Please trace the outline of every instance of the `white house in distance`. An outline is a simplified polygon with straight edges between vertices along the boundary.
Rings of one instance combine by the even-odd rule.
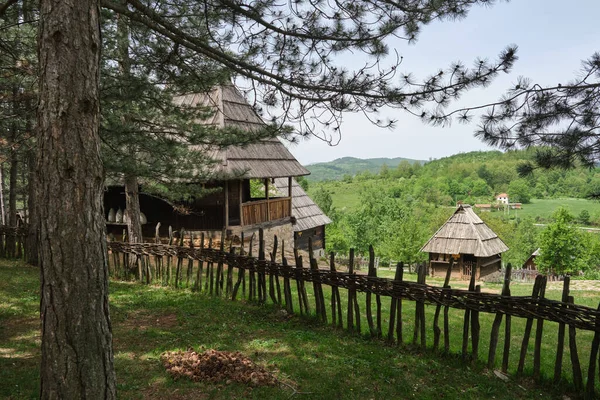
[[[509,199],[508,194],[504,193],[501,193],[496,196],[496,201],[503,204],[509,204]]]

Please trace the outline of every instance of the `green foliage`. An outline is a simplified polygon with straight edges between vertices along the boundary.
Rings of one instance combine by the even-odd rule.
[[[330,162],[316,163],[305,167],[312,173],[307,177],[311,181],[346,180],[364,171],[368,171],[374,174],[379,173],[384,164],[389,171],[400,164],[405,162],[411,165],[416,165],[424,163],[424,161],[408,159],[399,157],[397,158],[383,158],[361,159],[350,157],[344,157]]]
[[[508,189],[508,193],[510,202],[519,202],[525,204],[530,203],[531,199],[531,192],[529,183],[523,179],[516,179],[509,184]]]
[[[536,258],[536,262],[540,271],[544,273],[567,274],[574,274],[586,268],[586,262],[584,242],[581,234],[572,223],[574,219],[572,215],[564,208],[559,208],[553,215],[553,222],[548,225],[540,234],[540,253]]]
[[[300,176],[295,178],[297,182],[304,191],[307,192],[309,189],[309,181],[304,176]]]
[[[585,209],[583,209],[579,214],[578,219],[581,224],[585,225],[589,225],[590,223],[590,219],[591,217],[589,211]]]
[[[332,210],[332,200],[331,193],[325,189],[321,187],[315,192],[312,198],[322,211],[326,215],[330,215]]]

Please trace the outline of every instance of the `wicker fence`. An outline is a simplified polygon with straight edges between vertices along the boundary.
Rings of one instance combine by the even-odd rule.
[[[348,272],[338,272],[332,255],[329,269],[318,269],[316,259],[308,259],[308,268],[304,268],[304,260],[295,252],[295,260],[286,260],[283,248],[278,258],[278,245],[275,237],[273,251],[267,260],[261,231],[257,257],[253,256],[251,242],[247,253],[244,247],[226,247],[222,240],[217,247],[203,237],[183,247],[183,235],[178,246],[146,243],[136,244],[109,242],[109,265],[111,273],[121,278],[135,277],[147,283],[171,284],[177,287],[185,286],[235,300],[240,296],[252,301],[276,303],[290,312],[298,311],[302,314],[315,314],[322,322],[353,331],[361,332],[361,314],[357,294],[364,293],[366,298],[365,311],[368,330],[373,337],[385,338],[391,343],[405,343],[407,334],[404,330],[402,304],[406,300],[415,302],[414,328],[412,332],[412,342],[426,348],[427,336],[425,305],[436,307],[432,325],[434,350],[450,351],[449,309],[464,310],[462,341],[462,357],[474,360],[479,359],[480,329],[480,312],[496,315],[490,333],[489,352],[486,361],[489,368],[494,368],[502,321],[504,325],[501,371],[508,372],[511,343],[511,318],[517,317],[526,320],[516,375],[523,374],[530,339],[534,341],[533,377],[540,379],[543,326],[545,321],[558,323],[558,341],[556,348],[554,375],[555,381],[561,380],[566,333],[567,334],[574,387],[588,398],[594,398],[596,381],[600,378],[599,354],[600,336],[600,304],[597,310],[576,304],[569,294],[569,279],[565,278],[562,301],[555,301],[544,298],[547,278],[541,275],[536,278],[531,296],[510,296],[510,267],[507,270],[501,295],[480,292],[473,277],[468,290],[453,289],[449,286],[450,266],[443,287],[427,286],[425,268],[419,268],[417,282],[403,281],[403,263],[398,264],[394,279],[379,278],[374,267],[374,255],[371,249],[368,275],[355,274],[353,256],[351,252]],[[577,330],[593,331],[593,337],[590,354],[585,355],[583,362],[589,362],[586,380],[583,375],[576,342]],[[390,302],[390,314],[385,327],[382,316],[382,298],[387,298]],[[310,304],[306,288],[310,283],[314,297],[314,304]],[[340,290],[347,290],[347,300],[342,304]],[[324,286],[328,286],[331,293],[327,302],[324,295]],[[295,296],[291,289],[294,282],[296,287]],[[535,322],[535,336],[531,338]]]
[[[25,251],[26,235],[27,231],[25,227],[16,227],[0,226],[0,258],[23,258],[25,255]]]

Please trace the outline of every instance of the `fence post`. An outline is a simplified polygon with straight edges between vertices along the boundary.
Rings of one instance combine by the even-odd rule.
[[[531,332],[533,321],[533,317],[527,318],[524,336],[522,343],[519,362],[517,370],[517,375],[522,375],[524,367],[524,364],[527,352],[529,340]],[[540,275],[536,277],[532,293],[532,300],[536,300],[539,294],[542,280],[542,276]]]
[[[559,323],[558,340],[556,352],[556,358],[554,372],[554,381],[559,382],[561,378],[562,372],[562,368],[564,349],[565,327],[565,323]],[[566,304],[568,302],[570,281],[570,276],[565,276],[563,283],[563,288],[561,301]]]
[[[539,380],[540,374],[541,350],[541,346],[543,331],[543,326],[544,318],[538,318],[537,322],[536,331],[536,335],[534,349],[534,355],[533,376],[535,380]],[[544,299],[547,282],[547,276],[543,276],[541,283],[540,291],[539,295],[539,299]]]
[[[577,350],[576,337],[576,329],[573,325],[569,325],[569,343],[571,359],[571,362],[573,370],[573,378],[575,387],[579,392],[583,387],[583,381],[581,368],[578,354]],[[568,296],[568,304],[573,306],[574,302],[574,298],[572,296]]]
[[[595,398],[595,394],[596,364],[600,362],[598,358],[599,349],[600,345],[600,317],[596,317],[596,331],[593,339],[588,370],[588,375],[585,396],[586,400],[591,400]],[[597,309],[600,314],[600,302]]]
[[[436,352],[438,349],[441,331],[439,327],[439,317],[442,305],[439,302],[436,307],[434,318],[433,326],[434,332],[434,343],[433,347]],[[448,288],[452,270],[453,266],[453,258],[451,258],[449,264],[444,281],[443,288]],[[446,334],[446,330],[444,333]],[[441,292],[444,293],[446,292]]]

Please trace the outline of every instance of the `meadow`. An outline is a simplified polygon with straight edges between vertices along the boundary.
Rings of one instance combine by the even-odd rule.
[[[506,399],[561,398],[573,388],[564,382],[556,386],[534,384],[531,380],[510,378],[508,382],[499,379],[479,362],[465,362],[457,355],[462,329],[462,311],[451,310],[451,336],[452,354],[446,355],[412,346],[409,339],[414,315],[414,303],[404,301],[405,344],[398,346],[367,337],[363,314],[363,335],[354,335],[319,323],[315,318],[290,315],[274,306],[242,301],[235,302],[187,290],[118,281],[112,281],[110,299],[119,397],[124,399],[253,398],[281,399],[295,397],[322,399],[406,398],[433,399],[472,399],[487,398]],[[38,397],[40,343],[39,320],[39,270],[19,262],[2,260],[0,264],[0,398],[25,399]],[[190,349],[211,349],[240,351],[275,374],[282,383],[274,387],[250,387],[240,384],[193,383],[184,379],[174,381],[161,366],[160,355],[166,351]],[[552,369],[557,324],[547,323],[544,330],[543,361],[544,380]],[[516,362],[524,322],[513,321],[511,366]],[[482,337],[480,355],[487,355],[487,340],[493,316],[481,314]],[[596,307],[597,293],[590,291],[573,292],[577,303]],[[580,332],[578,340],[581,355],[589,353],[590,333]],[[515,284],[512,293],[527,295],[532,286]],[[427,306],[427,324],[431,324],[434,307]],[[552,298],[559,296],[559,290],[551,289],[546,294]],[[484,285],[484,290],[499,290],[498,285]],[[384,317],[389,306],[389,299],[383,299]],[[569,379],[569,365],[565,360],[565,377]],[[359,297],[364,315],[364,295]],[[380,270],[382,276],[392,272]],[[456,288],[463,283],[451,282]]]

